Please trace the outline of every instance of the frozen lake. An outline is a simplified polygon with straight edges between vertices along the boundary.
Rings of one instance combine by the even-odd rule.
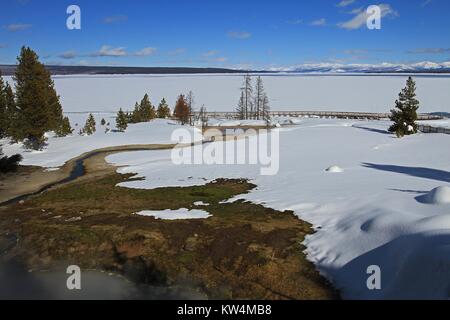
[[[117,111],[120,107],[132,110],[135,102],[143,97],[144,93],[149,93],[153,103],[157,104],[164,96],[172,108],[178,94],[191,90],[195,93],[197,109],[204,104],[209,111],[234,111],[239,98],[243,75],[227,75],[87,75],[55,76],[54,80],[64,108],[65,112],[108,111]],[[272,110],[345,111],[387,112],[392,108],[400,90],[405,86],[407,75],[305,75],[267,74],[262,75],[266,90],[269,96]],[[450,76],[416,75],[418,97],[421,102],[421,112],[450,112]],[[10,81],[10,77],[5,78]]]

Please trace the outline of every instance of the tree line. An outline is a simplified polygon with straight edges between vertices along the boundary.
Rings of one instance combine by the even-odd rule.
[[[178,97],[173,112],[173,114],[165,98],[162,99],[157,108],[154,107],[150,101],[148,94],[145,94],[140,103],[136,102],[133,112],[124,112],[120,107],[116,117],[116,128],[123,133],[127,129],[128,124],[132,124],[151,121],[156,118],[164,119],[173,118],[179,121],[183,125],[187,124],[194,125],[194,96],[191,90],[187,95],[181,94]]]

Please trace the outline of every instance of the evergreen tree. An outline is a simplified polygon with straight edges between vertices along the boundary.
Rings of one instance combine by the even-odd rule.
[[[74,130],[71,128],[70,121],[68,117],[64,117],[62,121],[60,127],[54,132],[58,135],[56,136],[63,137],[72,134]]]
[[[178,98],[174,110],[174,117],[183,125],[187,123],[189,123],[190,118],[189,109],[188,105],[183,94],[181,94]]]
[[[120,109],[117,114],[116,119],[116,126],[119,131],[123,132],[127,129],[128,123],[127,115]]]
[[[36,149],[40,149],[45,141],[44,135],[46,131],[56,130],[60,127],[63,120],[62,109],[59,101],[59,97],[56,93],[50,74],[40,62],[36,53],[28,47],[22,47],[19,57],[17,58],[18,62],[14,79],[16,83],[16,104],[20,112],[19,120],[17,125],[21,126],[16,131],[21,133],[19,139],[28,139],[27,146]]]
[[[7,121],[6,126],[6,135],[11,138],[12,142],[17,142],[23,138],[23,133],[21,127],[20,119],[21,121],[20,110],[16,107],[13,90],[7,83],[5,89],[6,111],[6,117]]]
[[[92,114],[89,114],[88,119],[87,117],[86,123],[84,127],[83,132],[84,134],[91,135],[96,132],[96,123],[95,119]]]
[[[4,84],[1,72],[1,69],[0,72],[0,138],[4,138],[6,136],[7,132],[7,112],[6,97],[6,93]]]
[[[155,109],[151,103],[149,99],[148,93],[147,95],[146,93],[140,104],[140,110],[142,122],[146,122],[156,118],[156,113]]]
[[[130,122],[133,123],[137,123],[141,122],[141,118],[140,107],[139,103],[136,102],[135,105],[134,110],[130,115]]]
[[[414,80],[410,76],[407,81],[407,86],[399,93],[399,99],[394,103],[396,104],[395,108],[391,110],[390,120],[395,123],[389,128],[389,131],[395,133],[399,137],[403,136],[417,133],[418,127],[416,123],[418,118],[417,113],[419,106],[419,102],[416,98],[416,85]]]
[[[106,123],[105,119],[103,117],[101,120],[101,124],[103,127]]]
[[[5,173],[9,172],[16,171],[17,168],[19,163],[22,159],[22,156],[18,154],[11,156],[12,157],[3,156],[3,152],[0,146],[0,173]]]
[[[156,118],[156,113],[155,109],[150,102],[148,94],[145,94],[144,98],[141,100],[140,104],[136,103],[135,108],[133,114],[133,123],[147,122],[155,118]]]
[[[157,117],[163,119],[169,118],[171,112],[169,107],[165,99],[163,98],[160,103],[157,110]]]

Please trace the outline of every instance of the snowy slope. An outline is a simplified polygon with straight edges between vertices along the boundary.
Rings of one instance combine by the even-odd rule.
[[[239,197],[280,210],[292,210],[301,218],[312,223],[317,229],[317,233],[308,237],[305,242],[309,259],[341,290],[344,298],[364,299],[391,298],[449,298],[450,288],[450,204],[434,205],[422,200],[428,192],[439,186],[450,186],[450,140],[448,136],[436,134],[418,135],[398,140],[385,131],[389,123],[379,122],[309,119],[304,119],[298,127],[280,130],[280,172],[274,176],[261,176],[257,165],[173,165],[170,159],[170,151],[139,152],[125,153],[110,156],[106,159],[112,163],[123,166],[119,171],[136,173],[147,180],[123,183],[122,185],[133,188],[200,185],[217,178],[249,178],[257,185],[257,189]],[[371,264],[380,266],[382,273],[382,291],[371,291],[366,288],[367,269]],[[332,166],[339,166],[343,172],[335,173],[325,171]]]
[[[72,121],[72,124],[76,129],[75,133],[71,136],[60,138],[50,136],[48,140],[48,146],[41,151],[31,151],[24,149],[22,143],[9,145],[6,140],[0,140],[0,144],[4,144],[3,149],[4,153],[8,155],[19,153],[23,155],[24,159],[20,164],[27,165],[34,165],[51,168],[62,166],[65,162],[82,154],[93,150],[107,147],[127,145],[158,144],[173,144],[171,137],[172,132],[176,129],[181,128],[188,130],[194,135],[194,131],[200,132],[193,127],[181,126],[174,121],[157,119],[147,123],[131,124],[124,133],[118,132],[113,132],[105,133],[105,126],[100,125],[101,118],[105,118],[105,121],[110,122],[110,127],[114,128],[115,124],[115,120],[106,114],[96,114],[97,132],[90,136],[81,136],[77,134],[77,131],[84,126],[86,115],[69,115]],[[79,118],[79,126],[75,127],[76,119]]]

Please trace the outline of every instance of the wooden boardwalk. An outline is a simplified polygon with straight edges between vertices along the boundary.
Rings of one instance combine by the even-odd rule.
[[[327,118],[350,119],[360,119],[377,120],[381,120],[388,119],[391,113],[380,113],[358,112],[348,112],[326,111],[273,111],[269,113],[271,117],[312,117]],[[227,119],[238,119],[238,112],[207,112],[208,118]],[[418,120],[438,120],[443,118],[435,115],[423,114],[418,115]]]
[[[450,128],[438,127],[436,127],[428,125],[419,125],[418,128],[419,131],[423,133],[438,133],[449,134],[450,136]]]

